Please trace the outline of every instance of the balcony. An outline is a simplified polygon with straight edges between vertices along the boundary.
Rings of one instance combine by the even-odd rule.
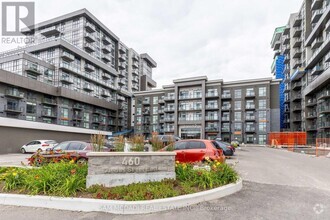
[[[125,48],[121,45],[119,45],[119,52],[122,53],[126,53],[126,48]]]
[[[119,55],[119,60],[122,61],[126,61],[126,56],[124,54],[120,54],[122,55]]]
[[[102,90],[101,92],[101,96],[105,98],[107,98],[111,96],[109,92],[110,91]]]
[[[245,97],[248,98],[254,98],[255,96],[255,92],[247,92]]]
[[[74,61],[75,60],[75,56],[72,54],[65,51],[63,51],[61,57],[62,55],[62,59],[67,61],[70,62]]]
[[[159,109],[158,112],[158,114],[164,114],[164,109]]]
[[[312,42],[311,47],[312,49],[316,49],[320,47],[324,41],[323,42],[323,37],[317,37],[319,38],[314,38],[316,39]]]
[[[308,112],[306,118],[306,119],[311,120],[312,119],[316,119],[317,117],[317,112],[313,111],[315,112]]]
[[[179,100],[194,99],[201,99],[202,97],[201,93],[200,95],[195,94],[193,95],[183,95],[179,96]]]
[[[294,19],[293,23],[293,27],[297,27],[301,25],[302,20],[302,16],[301,15],[297,15]]]
[[[298,38],[294,38],[293,41],[293,48],[300,47],[302,43],[302,38],[300,37],[296,37]]]
[[[110,73],[104,72],[102,72],[102,77],[104,80],[108,80],[111,79],[111,78],[109,74]]]
[[[326,90],[322,91],[319,95],[318,100],[324,99],[325,100],[330,98],[330,90]]]
[[[302,28],[300,27],[294,27],[293,30],[293,37],[300,37],[302,32]]]
[[[106,54],[102,54],[101,57],[101,58],[105,63],[106,61],[106,63],[111,61],[111,57],[110,56]]]
[[[292,95],[292,100],[293,102],[297,101],[301,101],[302,97],[301,94],[295,94],[297,95]]]
[[[286,103],[290,103],[291,100],[290,97],[288,97],[284,99],[285,104]]]
[[[306,106],[308,107],[312,107],[316,105],[317,105],[317,103],[316,99],[311,98],[307,100]]]
[[[174,132],[174,128],[164,128],[164,132]]]
[[[292,119],[293,123],[299,123],[303,120],[302,119],[301,117],[293,117],[293,121]]]
[[[308,125],[306,130],[309,131],[317,131],[317,129],[316,125]]]
[[[287,46],[283,46],[282,50],[283,48],[283,53],[286,54],[288,54],[290,51],[290,47],[288,44]]]
[[[5,94],[5,96],[13,98],[22,99],[24,99],[24,93],[19,91],[18,89],[6,89]]]
[[[300,82],[296,82],[292,84],[292,89],[294,90],[298,90],[302,87],[302,83]]]
[[[83,90],[84,90],[88,92],[94,91],[94,90],[91,85],[91,84],[86,83],[85,85],[84,83]]]
[[[222,108],[222,111],[230,111],[231,107],[232,106],[222,106],[221,110]]]
[[[132,85],[132,89],[136,90],[140,90],[139,89],[138,85]]]
[[[165,119],[165,122],[174,122],[174,117],[165,117],[164,121]]]
[[[255,116],[253,115],[248,115],[245,117],[245,121],[255,121]]]
[[[85,66],[84,66],[86,71],[88,72],[92,72],[95,71],[95,67],[93,65],[89,64],[85,64]]]
[[[49,111],[45,110],[43,112],[42,110],[41,116],[44,117],[53,118],[57,118],[57,113],[53,111]]]
[[[111,47],[107,45],[102,45],[102,51],[107,54],[111,53]]]
[[[293,64],[293,69],[296,69],[302,66],[302,63],[300,59],[296,59]]]
[[[289,92],[291,90],[291,86],[288,84],[286,84],[284,88],[284,92]]]
[[[284,45],[288,45],[290,43],[290,39],[289,35],[284,35],[283,39],[283,43]]]
[[[95,26],[88,22],[87,21],[85,27],[87,31],[91,33],[94,32],[95,32]]]
[[[85,107],[81,104],[78,103],[74,104],[72,108],[78,110],[83,110],[84,108]]]
[[[288,108],[285,108],[284,112],[286,113],[290,113],[290,108],[286,107]]]
[[[251,110],[255,109],[255,105],[246,105],[245,108],[247,110]]]
[[[323,14],[324,10],[322,7],[321,9],[315,10],[312,12],[312,16],[311,23],[317,23]]]
[[[139,82],[139,77],[135,76],[133,76],[132,78],[132,82],[133,81],[137,83]]]
[[[7,112],[18,114],[22,113],[23,112],[23,108],[21,107],[19,107],[15,105],[4,105],[4,111]]]
[[[222,127],[221,130],[223,133],[229,133],[230,132],[230,128],[226,127]]]
[[[94,52],[95,50],[95,48],[93,44],[90,43],[86,43],[85,42],[84,47],[87,52]]]
[[[72,78],[69,76],[62,75],[60,79],[61,82],[65,84],[73,84],[73,78]]]
[[[230,121],[230,117],[223,117],[222,116],[221,121]]]
[[[96,40],[94,35],[89,33],[85,33],[85,39],[89,42],[95,42]]]
[[[132,69],[132,74],[137,75],[139,75],[139,73],[138,69]]]
[[[145,100],[141,103],[144,105],[150,105],[150,100]]]
[[[220,95],[216,92],[207,92],[206,95],[206,97],[210,98],[214,97],[218,97]]]
[[[217,127],[205,127],[205,132],[218,132],[219,130],[219,128]]]
[[[55,99],[44,97],[42,100],[42,104],[50,105],[55,106],[57,105],[57,103],[56,99]]]
[[[295,112],[302,111],[302,106],[300,105],[295,105],[292,107],[292,111]]]
[[[313,0],[311,6],[311,10],[317,10],[321,8],[323,3],[323,0]]]
[[[283,122],[287,124],[291,123],[290,122],[290,119],[288,118],[286,119],[284,119]]]
[[[185,106],[181,106],[180,108],[179,106],[179,111],[197,111],[195,110],[199,111],[203,108],[200,106],[195,106],[189,107]]]
[[[58,28],[59,27],[53,26],[51,27],[50,27],[40,30],[40,33],[45,36],[47,37],[50,36],[59,34],[60,32]]]
[[[245,132],[248,133],[255,133],[256,129],[255,127],[246,127]]]
[[[174,101],[175,100],[175,96],[174,95],[172,96],[166,96],[164,97],[164,101]]]
[[[147,110],[143,112],[143,115],[150,115],[150,111],[148,110]]]
[[[118,118],[124,118],[125,117],[124,113],[120,113],[119,115],[118,113]],[[149,120],[144,120],[147,121]]]
[[[293,58],[300,58],[302,53],[302,50],[299,48],[297,48],[293,50]]]
[[[133,54],[132,55],[132,59],[135,61],[139,61],[139,57],[137,55]]]
[[[221,98],[224,99],[231,99],[231,94],[222,94]]]
[[[219,106],[217,105],[207,105],[205,106],[207,110],[215,110],[219,109]]]
[[[319,122],[318,124],[318,128],[323,129],[329,129],[330,127],[330,121],[327,121],[323,122]]]
[[[123,70],[126,69],[126,64],[125,63],[121,63],[118,65],[119,69]]]
[[[98,118],[92,118],[92,123],[97,124],[99,124],[100,123],[100,119]]]
[[[201,123],[199,122],[203,119],[200,117],[188,117],[190,118],[184,117],[179,117],[179,119],[178,120],[182,122],[193,121],[191,122],[195,121],[199,123]]]
[[[219,119],[219,117],[217,116],[211,115],[207,115],[205,118],[205,120],[210,121],[218,121]],[[199,120],[201,120],[200,118]]]
[[[132,63],[132,67],[134,68],[138,68],[139,66],[139,62],[135,61]]]
[[[164,112],[174,112],[175,111],[174,107],[165,107],[164,110]]]
[[[311,71],[311,75],[317,75],[321,74],[324,70],[323,66],[319,65],[318,65],[314,66],[314,67]]]
[[[107,36],[103,35],[102,37],[102,41],[107,45],[111,43],[111,39]]]
[[[287,64],[290,62],[290,58],[289,54],[286,54],[284,58],[284,63]]]
[[[322,106],[318,106],[318,113],[321,114],[326,114],[330,113],[330,104],[329,106],[325,105],[320,105]]]
[[[27,72],[34,75],[43,75],[43,72],[39,69],[38,65],[27,65],[26,70],[25,68],[26,72]]]

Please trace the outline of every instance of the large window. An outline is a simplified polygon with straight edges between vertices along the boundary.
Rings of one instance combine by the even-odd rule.
[[[152,115],[153,114],[158,114],[158,106],[154,106],[153,109]]]
[[[241,98],[241,94],[242,96],[241,92],[242,94],[241,89],[238,89],[234,91],[234,97],[237,98]]]
[[[234,130],[237,131],[241,131],[242,129],[242,123],[234,123]]]
[[[237,121],[241,121],[241,114],[242,116],[241,112],[235,112],[234,115],[234,120]]]
[[[259,144],[266,144],[266,135],[259,135]]]
[[[259,96],[263,96],[261,97],[266,96],[266,87],[259,87]]]
[[[158,104],[158,97],[153,97],[153,104]]]
[[[259,122],[259,132],[267,132],[267,129],[266,122]]]
[[[259,100],[259,107],[258,105],[259,109],[266,109],[266,100]]]
[[[36,112],[36,103],[33,103],[27,102],[27,106],[26,109],[27,107],[26,112],[29,114],[35,114]]]
[[[259,120],[265,120],[263,121],[267,120],[267,115],[266,111],[259,111],[258,116]]]
[[[241,103],[242,105],[241,101],[235,101],[235,108],[234,106],[235,109],[233,110],[241,110]]]

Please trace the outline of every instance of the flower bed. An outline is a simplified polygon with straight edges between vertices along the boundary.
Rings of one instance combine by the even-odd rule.
[[[237,182],[238,176],[234,169],[228,165],[217,162],[208,161],[206,164],[196,164],[176,163],[176,180],[165,180],[160,182],[138,183],[131,184],[127,186],[120,186],[108,188],[101,186],[93,186],[87,189],[86,188],[87,165],[81,165],[63,161],[58,163],[51,163],[36,169],[12,168],[0,168],[0,192],[5,193],[18,193],[34,195],[46,195],[70,197],[81,197],[101,199],[123,200],[132,201],[158,199],[171,197],[193,193],[222,186],[227,184]]]

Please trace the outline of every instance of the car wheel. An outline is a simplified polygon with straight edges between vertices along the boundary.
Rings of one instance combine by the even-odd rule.
[[[20,150],[22,154],[25,154],[26,152],[27,151],[23,148],[20,149],[22,150]]]
[[[87,159],[85,158],[80,158],[77,160],[77,164],[87,164]]]

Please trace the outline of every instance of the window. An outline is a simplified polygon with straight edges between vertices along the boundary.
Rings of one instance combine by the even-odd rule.
[[[259,100],[259,109],[266,109],[266,100]]]
[[[89,128],[89,122],[84,122],[83,125],[84,128]]]
[[[153,97],[153,104],[158,104],[158,97]]]
[[[266,122],[259,122],[259,132],[265,132],[267,131],[266,127],[267,129],[266,125]]]
[[[34,116],[26,116],[26,120],[29,121],[36,121],[36,117]]]
[[[63,142],[57,145],[55,146],[57,147],[54,147],[55,152],[57,150],[66,150],[69,143],[70,142]]]
[[[89,113],[84,113],[83,118],[84,121],[88,121],[89,123]]]
[[[153,114],[158,114],[158,106],[154,106],[153,109]]]
[[[266,87],[259,87],[259,96],[266,96]]]
[[[158,123],[158,115],[154,115],[152,118],[152,122],[154,123]]]
[[[69,125],[69,121],[65,120],[60,120],[60,124],[63,125],[68,126]]]
[[[191,142],[189,142],[188,149],[205,149],[206,147],[204,143],[203,142],[193,141]]]
[[[186,147],[188,142],[184,141],[186,142],[175,142],[174,146],[174,150],[181,150],[186,149]]]
[[[242,129],[242,123],[234,123],[234,130],[237,131],[241,131]]]
[[[235,101],[235,110],[241,110],[241,101]]]
[[[68,108],[61,108],[61,118],[69,119],[68,118]]]
[[[259,144],[266,144],[266,135],[259,135]]]
[[[241,121],[241,112],[235,112],[234,115],[234,120],[237,121]]]
[[[255,95],[254,90],[254,88],[247,88],[246,91],[246,96],[254,96]]]
[[[258,116],[259,120],[267,120],[266,116],[267,117],[266,111],[259,111]]]
[[[29,114],[35,114],[36,112],[36,103],[28,103],[27,101],[27,105],[26,109],[27,107],[26,112]]]
[[[141,108],[139,106],[136,110],[136,115],[141,115]]]
[[[78,142],[73,142],[69,144],[68,150],[80,150],[80,148],[82,144]]]
[[[241,98],[241,89],[237,89],[239,90],[235,90],[234,93],[234,97],[238,99],[239,98]]]

